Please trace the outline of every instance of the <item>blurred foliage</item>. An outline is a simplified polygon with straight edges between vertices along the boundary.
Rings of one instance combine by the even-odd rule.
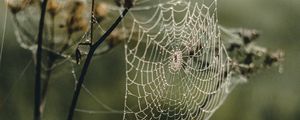
[[[261,71],[252,76],[246,84],[239,85],[231,94],[219,110],[213,115],[212,120],[300,120],[300,97],[298,94],[300,82],[299,79],[300,65],[299,42],[300,20],[300,0],[219,0],[218,9],[219,23],[225,27],[240,28],[252,28],[261,31],[262,35],[257,41],[257,44],[274,50],[279,48],[285,51],[286,56],[283,64],[284,70],[283,74],[278,74],[278,68],[273,68]],[[9,15],[6,31],[3,58],[0,64],[0,120],[32,120],[34,68],[31,61],[32,57],[30,52],[21,48],[17,42],[16,42],[12,23]],[[85,84],[95,96],[107,105],[119,110],[123,110],[124,93],[125,85],[125,67],[123,46],[121,45],[107,54],[94,59]],[[45,118],[49,120],[58,120],[66,118],[67,112],[71,99],[74,83],[72,76],[70,63],[63,66],[69,69],[57,69],[49,87],[49,97],[47,101]],[[86,92],[82,92],[79,101],[78,108],[82,108],[92,110],[105,110],[100,104],[96,102]],[[123,114],[91,114],[76,112],[75,118],[78,119],[90,120],[102,118],[103,119],[120,119]],[[0,23],[2,32],[4,13],[4,1],[1,1],[0,7],[1,13]],[[29,62],[29,67],[22,77],[22,71]]]

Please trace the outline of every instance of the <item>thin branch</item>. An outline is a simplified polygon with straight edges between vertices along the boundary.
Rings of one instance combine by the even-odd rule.
[[[46,97],[49,90],[48,91],[49,87],[49,83],[51,79],[51,75],[53,70],[52,68],[58,56],[57,56],[53,53],[49,51],[45,52],[47,53],[47,64],[45,73],[45,77],[41,92],[41,100],[40,107],[41,115],[42,117],[45,109],[46,101]],[[53,50],[55,46],[54,42],[55,30],[55,17],[53,14],[51,17],[51,31],[50,29],[51,33],[50,40],[48,44],[49,44],[49,48],[52,50]]]
[[[91,14],[91,16],[90,21],[91,19],[90,23],[91,22],[90,26],[91,24],[90,29],[91,29],[90,32],[90,45],[94,44],[93,43],[93,32],[94,18],[94,9],[95,11],[94,6],[95,2],[94,1],[96,0],[92,0]]]
[[[87,74],[88,68],[89,66],[96,49],[101,45],[101,44],[110,34],[117,26],[122,20],[123,18],[127,13],[129,9],[130,8],[125,8],[121,15],[118,18],[109,29],[105,32],[103,36],[100,37],[100,38],[95,44],[91,45],[91,46],[86,59],[80,75],[78,82],[76,86],[75,91],[73,95],[72,102],[69,111],[67,120],[72,120],[75,109],[77,103],[81,88],[85,78],[86,72]]]
[[[42,45],[43,35],[44,23],[46,11],[46,8],[48,0],[44,0],[41,5],[41,15],[39,23],[38,41],[38,45],[36,53],[36,59],[37,61],[35,71],[36,69],[35,80],[35,87],[34,92],[35,90],[34,101],[34,120],[41,120],[41,112],[39,108],[40,107],[41,97],[41,69],[42,51]]]
[[[56,60],[57,59],[56,56],[49,52],[48,53],[48,58],[47,62],[48,62],[46,67],[45,76],[45,77],[41,93],[41,97],[40,110],[42,116],[43,114],[45,109],[46,101],[46,97],[49,90],[49,84],[50,82],[53,69],[52,68],[54,64],[54,63]]]

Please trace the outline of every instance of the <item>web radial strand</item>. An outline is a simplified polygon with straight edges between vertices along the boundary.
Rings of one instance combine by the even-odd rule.
[[[137,1],[137,3],[144,4],[148,3],[157,5],[149,10],[144,11],[131,11],[131,17],[133,18],[131,34],[125,45],[126,63],[126,88],[123,119],[130,120],[146,120],[153,119],[160,120],[173,119],[171,120],[180,119],[196,120],[208,119],[223,102],[229,92],[228,91],[229,83],[228,79],[229,59],[223,46],[220,40],[220,33],[217,25],[216,8],[217,0],[174,0],[167,2],[161,2],[164,0],[155,0],[151,1],[147,0],[145,1]]]

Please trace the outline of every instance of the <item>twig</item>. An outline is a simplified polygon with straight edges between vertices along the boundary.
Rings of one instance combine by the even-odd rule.
[[[34,120],[41,120],[41,112],[39,108],[40,107],[41,97],[41,69],[42,51],[42,41],[43,37],[44,21],[46,12],[46,8],[48,0],[44,0],[41,5],[41,15],[39,23],[38,41],[38,45],[36,55],[36,59],[37,61],[35,71],[36,69],[35,80],[35,87],[34,92],[35,90],[34,101]]]
[[[41,102],[40,106],[41,116],[43,115],[46,103],[46,97],[48,92],[50,79],[51,79],[52,70],[53,70],[52,68],[57,58],[58,57],[51,52],[49,51],[45,52],[47,53],[47,64],[45,73],[45,77],[42,89],[41,96]],[[53,50],[55,46],[54,45],[55,28],[55,16],[51,16],[51,22],[52,20],[51,27],[51,36],[49,44],[49,48]]]
[[[48,51],[49,56],[48,54],[48,59],[47,63],[48,62],[46,67],[44,83],[43,84],[41,95],[41,102],[40,107],[41,115],[43,115],[46,103],[46,97],[49,90],[49,85],[51,78],[52,70],[53,70],[52,68],[57,58],[56,56],[49,52]]]
[[[90,46],[90,50],[89,51],[83,67],[77,84],[75,90],[74,94],[73,95],[72,102],[69,111],[67,120],[71,120],[73,119],[73,115],[75,110],[76,104],[77,103],[81,88],[86,74],[90,63],[95,52],[95,51],[101,44],[110,34],[117,26],[121,21],[123,18],[127,13],[129,9],[130,8],[125,8],[121,15],[118,18],[109,29],[105,32],[103,36],[101,36],[99,40],[94,44]]]
[[[90,45],[94,44],[93,43],[93,29],[94,19],[93,21],[94,17],[94,5],[95,1],[94,3],[95,0],[92,0],[91,14],[91,19],[90,17],[91,21],[91,22],[90,26],[91,24],[90,29],[91,27],[90,34]]]

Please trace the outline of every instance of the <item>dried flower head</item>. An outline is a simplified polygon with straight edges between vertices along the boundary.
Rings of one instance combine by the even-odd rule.
[[[261,35],[256,31],[258,30],[243,29],[241,29],[235,32],[235,33],[239,35],[239,37],[241,37],[246,45],[250,43],[259,37]]]
[[[126,37],[127,37],[125,31],[121,29],[115,29],[109,36],[107,42],[110,48],[112,48],[117,45],[123,42]]]
[[[84,12],[86,9],[86,4],[82,1],[72,1],[70,4],[70,13],[75,15],[76,16],[82,16],[80,15],[84,14]]]
[[[47,11],[49,12],[51,16],[55,16],[59,10],[61,5],[57,0],[49,0],[48,3],[47,7]]]
[[[284,52],[281,50],[279,50],[273,53],[268,54],[265,59],[264,61],[264,65],[267,66],[273,66],[271,65],[279,63],[283,61],[284,61]]]
[[[24,8],[24,7],[23,3],[25,2],[22,2],[14,0],[6,0],[8,7],[14,15],[15,14],[16,14]]]
[[[84,16],[84,12],[86,8],[86,7],[85,3],[84,3],[80,1],[73,1],[71,5],[70,10],[67,21],[66,25],[68,30],[68,33],[71,34],[78,31],[86,31],[88,28],[88,23],[87,18],[86,20]]]
[[[108,9],[106,4],[104,3],[99,3],[96,5],[95,12],[95,16],[97,21],[99,22],[103,20],[107,15],[108,13]]]
[[[29,5],[31,5],[37,1],[35,0],[5,0],[7,4],[9,9],[10,9],[13,14],[16,14],[27,7]]]
[[[68,33],[72,34],[73,33],[79,31],[86,31],[88,28],[88,21],[82,17],[73,17],[75,16],[71,17],[67,20]]]

